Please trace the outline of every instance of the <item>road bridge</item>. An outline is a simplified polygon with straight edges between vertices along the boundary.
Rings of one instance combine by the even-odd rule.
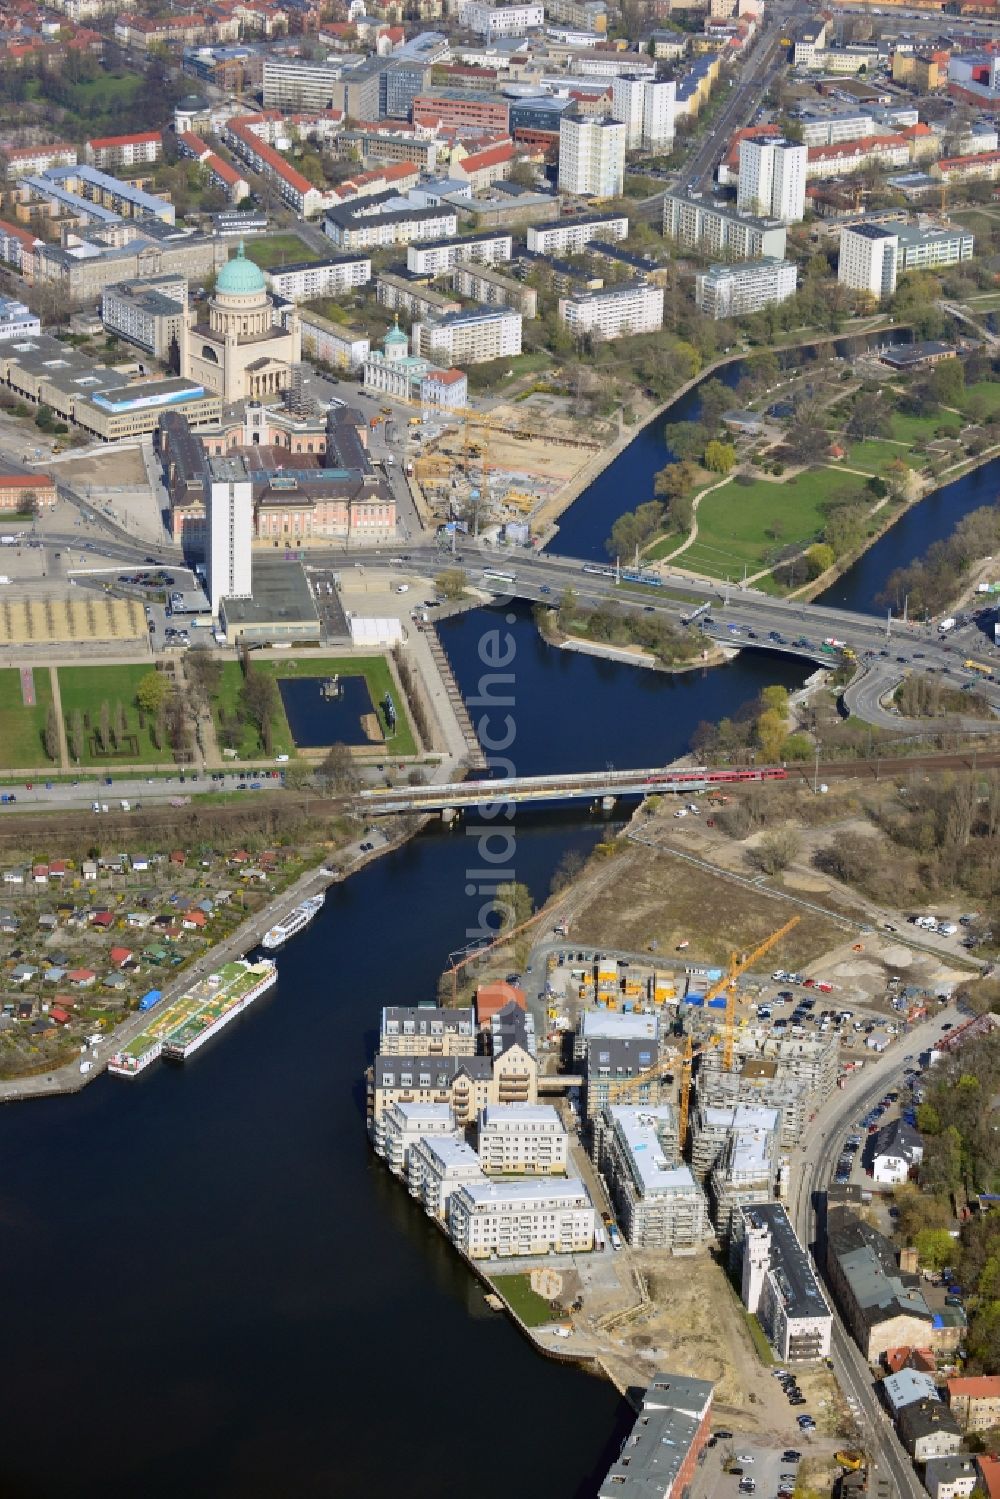
[[[367,814],[457,810],[464,807],[479,807],[503,803],[537,802],[576,799],[613,798],[624,795],[646,796],[665,792],[684,793],[724,786],[788,779],[785,766],[730,770],[696,767],[668,770],[663,768],[623,770],[608,768],[599,771],[467,781],[432,785],[366,789],[357,794],[356,805]]]

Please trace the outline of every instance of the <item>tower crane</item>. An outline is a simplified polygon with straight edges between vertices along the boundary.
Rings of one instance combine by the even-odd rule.
[[[705,1005],[725,992],[726,998],[726,1012],[723,1033],[723,1067],[728,1072],[733,1069],[736,1020],[736,985],[739,978],[798,924],[801,918],[796,914],[749,952],[731,954],[725,975],[708,990],[704,998]],[[682,1057],[679,1106],[679,1139],[682,1150],[686,1142],[693,1064],[693,1047],[689,1034]]]

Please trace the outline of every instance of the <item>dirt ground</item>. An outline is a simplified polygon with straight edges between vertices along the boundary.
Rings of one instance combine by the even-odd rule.
[[[71,486],[99,484],[103,487],[144,486],[147,478],[141,452],[135,449],[104,453],[67,460],[59,465],[60,476]]]

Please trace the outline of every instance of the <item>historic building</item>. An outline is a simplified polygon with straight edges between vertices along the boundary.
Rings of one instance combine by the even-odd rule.
[[[219,271],[214,292],[207,302],[208,322],[204,322],[204,303],[189,312],[181,331],[181,368],[183,375],[222,397],[228,403],[246,399],[265,402],[278,400],[291,383],[292,367],[301,360],[301,329],[296,311],[289,313],[284,327],[274,326],[273,305],[262,271],[245,256],[242,241],[236,254]]]

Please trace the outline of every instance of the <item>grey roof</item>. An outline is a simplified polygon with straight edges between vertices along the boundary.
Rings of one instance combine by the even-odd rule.
[[[917,1163],[922,1156],[923,1146],[922,1138],[918,1131],[901,1119],[895,1119],[876,1133],[872,1154],[873,1158],[884,1156],[900,1157],[911,1165]]]
[[[223,603],[227,624],[240,626],[273,625],[319,627],[319,621],[315,603],[302,565],[262,558],[253,560],[253,596],[249,598],[226,598]]]
[[[768,1229],[771,1239],[770,1266],[775,1283],[780,1291],[788,1318],[820,1317],[829,1315],[829,1308],[821,1291],[808,1254],[798,1239],[783,1205],[775,1202],[747,1206],[742,1209],[744,1220],[751,1227]]]
[[[418,1080],[413,1086],[441,1089],[449,1088],[461,1072],[474,1079],[489,1080],[492,1076],[492,1059],[484,1056],[458,1057],[388,1056],[380,1054],[374,1059],[374,1079],[376,1088],[401,1087],[400,1076],[407,1073]],[[424,1077],[429,1078],[426,1083],[419,1080]]]
[[[898,1271],[892,1244],[874,1228],[845,1208],[834,1208],[828,1215],[827,1255],[836,1259],[866,1323],[870,1326],[902,1314],[932,1322],[932,1315],[920,1290]]]
[[[429,1035],[441,1033],[454,1033],[473,1035],[475,1031],[473,1008],[449,1009],[430,1006],[384,1006],[382,1012],[382,1033]]]
[[[599,1491],[599,1499],[663,1499],[663,1495],[671,1492],[711,1402],[713,1387],[711,1383],[678,1375],[658,1374],[644,1396],[643,1406],[632,1430],[623,1445],[620,1458],[611,1466]]]
[[[949,1408],[937,1399],[925,1398],[904,1406],[899,1413],[897,1419],[901,1437],[906,1445],[907,1441],[913,1442],[936,1431],[941,1431],[960,1437],[960,1429]]]
[[[861,224],[848,226],[851,233],[873,240],[897,237],[895,229],[886,228],[876,224],[865,223]]]

